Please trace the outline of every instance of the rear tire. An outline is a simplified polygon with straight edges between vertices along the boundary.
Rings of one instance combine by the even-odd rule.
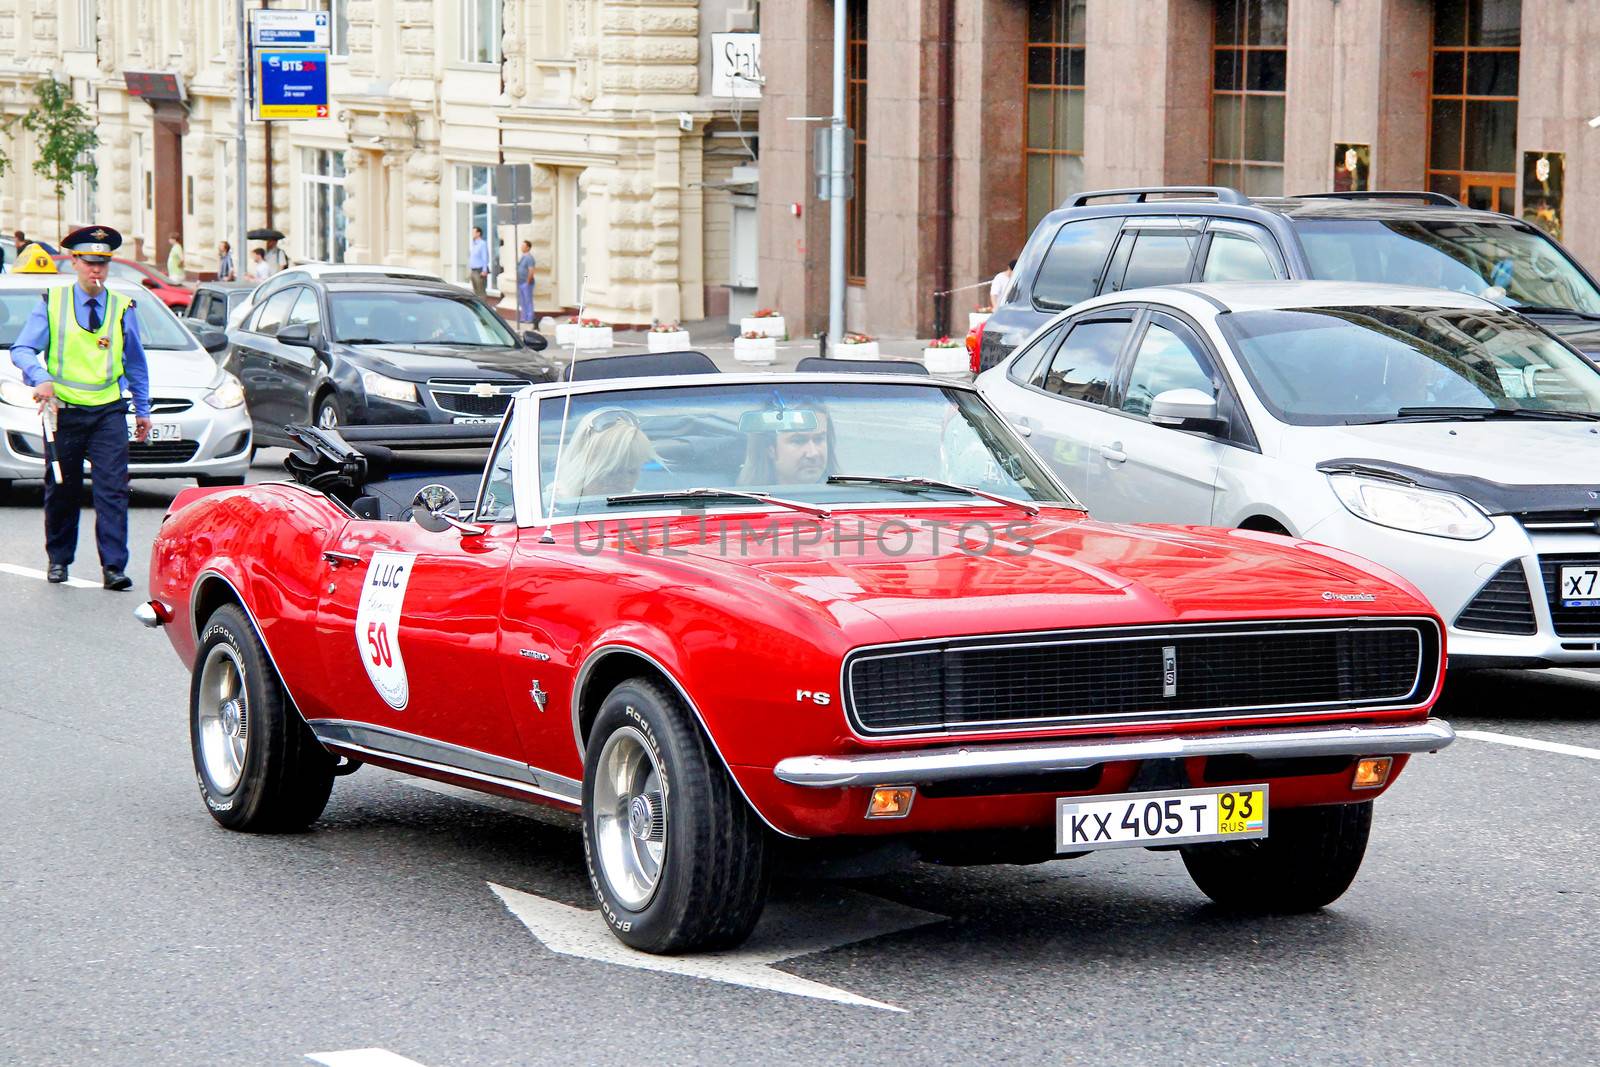
[[[768,866],[766,828],[746,802],[678,694],[653,679],[635,678],[616,686],[601,705],[588,741],[582,795],[586,867],[603,915],[614,935],[633,948],[661,955],[734,947],[747,939],[765,904]]]
[[[197,781],[208,810],[218,823],[232,830],[266,833],[301,831],[320,816],[330,795],[336,759],[322,747],[290,703],[256,633],[239,606],[227,605],[213,613],[202,628],[191,686],[191,741]]]
[[[1315,911],[1335,901],[1348,889],[1361,865],[1370,832],[1373,804],[1369,802],[1271,811],[1268,837],[1241,842],[1195,845],[1180,849],[1186,866],[1197,887],[1221,907],[1244,912],[1289,914]]]

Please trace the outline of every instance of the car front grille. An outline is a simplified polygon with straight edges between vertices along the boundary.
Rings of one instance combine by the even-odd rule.
[[[1531,595],[1521,561],[1514,560],[1500,569],[1477,593],[1457,617],[1455,624],[1459,629],[1500,634],[1531,635],[1538,632]]]
[[[190,440],[155,442],[129,442],[129,464],[180,464],[192,460],[198,448],[198,442]]]
[[[1006,344],[1001,339],[999,331],[990,331],[986,329],[981,339],[979,351],[979,372],[985,371],[997,365],[1010,355],[1014,347]]]
[[[1563,636],[1600,636],[1600,608],[1563,607],[1560,583],[1560,567],[1565,566],[1600,566],[1600,557],[1593,554],[1574,554],[1570,555],[1540,555],[1539,560],[1542,580],[1556,634]]]
[[[1574,510],[1519,513],[1515,516],[1522,526],[1530,532],[1557,532],[1590,533],[1600,532],[1600,510]]]
[[[453,414],[481,417],[497,417],[503,415],[509,406],[512,396],[529,383],[525,381],[488,381],[435,379],[429,381],[428,388],[435,402],[441,410]]]
[[[958,639],[857,650],[844,663],[846,706],[852,726],[865,736],[919,732],[962,732],[1195,719],[1218,715],[1256,717],[1349,709],[1371,705],[1404,706],[1423,702],[1432,692],[1439,663],[1440,635],[1432,620],[1404,618],[1233,624],[1075,631]]]
[[[165,398],[157,397],[151,399],[151,415],[165,415],[181,413],[192,408],[193,404],[191,400],[180,398]]]

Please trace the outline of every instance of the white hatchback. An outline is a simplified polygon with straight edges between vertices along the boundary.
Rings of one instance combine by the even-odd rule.
[[[1078,304],[1041,327],[1010,358],[979,377],[978,387],[1101,520],[1231,526],[1320,542],[1382,563],[1419,587],[1449,624],[1450,660],[1456,666],[1600,665],[1600,371],[1529,320],[1477,297],[1431,289],[1329,282],[1288,281],[1177,286],[1119,292]]]

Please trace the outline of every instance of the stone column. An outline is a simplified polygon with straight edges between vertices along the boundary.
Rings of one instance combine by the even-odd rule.
[[[1575,256],[1592,265],[1600,254],[1600,131],[1589,128],[1586,121],[1600,113],[1600,34],[1600,21],[1591,7],[1562,0],[1523,0],[1517,159],[1520,170],[1523,151],[1565,152],[1562,241]]]

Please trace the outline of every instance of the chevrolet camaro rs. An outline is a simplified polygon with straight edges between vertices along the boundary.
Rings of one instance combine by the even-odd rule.
[[[1344,893],[1364,856],[1374,802],[1416,753],[1441,749],[1454,735],[1429,713],[1443,679],[1443,625],[1406,581],[1338,550],[1246,531],[1110,525],[1093,520],[971,387],[906,376],[833,374],[644,377],[531,386],[517,395],[480,468],[460,463],[463,427],[421,427],[368,444],[361,429],[298,428],[289,481],[180,494],[155,539],[145,623],[163,627],[192,677],[190,723],[198,790],[216,822],[240,831],[301,830],[319,818],[337,776],[369,763],[578,813],[598,912],[621,941],[649,952],[681,952],[737,945],[758,920],[777,852],[897,846],[941,862],[1031,862],[1125,846],[1176,850],[1202,892],[1242,912],[1319,909]]]

